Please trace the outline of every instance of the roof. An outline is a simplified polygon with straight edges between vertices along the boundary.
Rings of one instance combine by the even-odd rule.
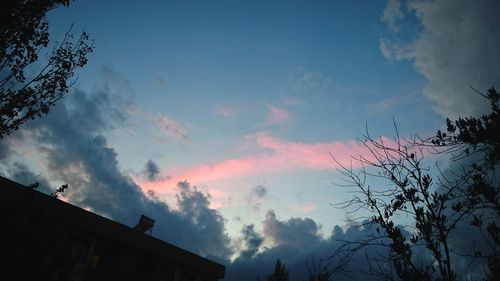
[[[15,203],[17,199],[22,207],[22,202],[31,201],[30,207],[50,205],[50,208],[44,208],[44,215],[52,219],[72,225],[80,229],[89,231],[99,235],[128,245],[138,249],[175,262],[186,267],[194,269],[199,272],[220,279],[224,278],[225,270],[224,266],[183,249],[119,223],[42,193],[0,176],[0,200],[8,200]]]

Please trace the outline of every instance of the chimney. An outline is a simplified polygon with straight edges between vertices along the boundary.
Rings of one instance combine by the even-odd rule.
[[[150,234],[152,230],[153,225],[154,227],[155,220],[144,215],[141,215],[140,219],[136,226],[133,228],[135,229],[143,233],[144,233],[149,230],[150,230]]]

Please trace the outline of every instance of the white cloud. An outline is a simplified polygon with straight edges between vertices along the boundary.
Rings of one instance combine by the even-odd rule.
[[[400,28],[397,21],[403,18],[405,16],[404,15],[401,10],[401,5],[399,1],[400,0],[388,0],[387,5],[383,12],[383,16],[382,16],[381,20],[387,24],[390,30],[394,32],[398,32]]]
[[[395,60],[412,59],[413,53],[413,45],[395,39],[379,38],[379,48],[385,58],[389,60]]]
[[[395,37],[381,39],[379,46],[381,51],[386,58],[399,60],[404,59],[413,59],[418,71],[426,77],[427,83],[423,90],[424,95],[436,103],[435,110],[445,116],[454,117],[481,113],[487,108],[488,104],[485,100],[468,87],[473,87],[484,92],[492,86],[500,87],[500,26],[498,22],[500,18],[500,2],[495,0],[470,1],[466,0],[450,0],[432,1],[416,0],[409,3],[410,12],[415,13],[422,26],[422,31],[409,43],[401,43],[402,39]],[[387,22],[390,28],[395,21],[391,21],[391,13],[388,11]],[[389,1],[386,10],[393,10],[394,1]]]
[[[240,111],[240,109],[233,105],[225,104],[218,104],[214,107],[214,111],[216,115],[222,117],[226,118],[230,118],[236,116]]]
[[[300,67],[298,69],[290,74],[289,80],[289,84],[292,90],[303,92],[323,92],[333,85],[332,80],[319,71],[312,70]]]
[[[281,124],[286,123],[290,120],[291,116],[290,112],[289,112],[284,109],[271,105],[267,105],[268,112],[268,116],[266,122],[268,124]]]

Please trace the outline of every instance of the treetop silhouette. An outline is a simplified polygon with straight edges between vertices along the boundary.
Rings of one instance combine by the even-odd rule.
[[[60,6],[69,7],[71,0],[7,0],[3,4],[0,14],[0,114],[1,118],[0,127],[0,138],[10,134],[26,121],[47,114],[52,106],[66,94],[74,82],[73,77],[77,68],[83,67],[87,62],[87,55],[93,51],[93,43],[89,38],[88,33],[82,32],[77,38],[72,34],[70,29],[61,40],[44,59],[39,55],[49,45],[49,26],[46,16],[47,12]],[[36,66],[28,70],[41,69],[32,75],[26,69],[36,64]]]

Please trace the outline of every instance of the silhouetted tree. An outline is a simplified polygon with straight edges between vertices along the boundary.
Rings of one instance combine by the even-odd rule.
[[[285,265],[278,259],[275,264],[274,271],[274,272],[266,276],[266,281],[288,281],[289,279],[289,272]]]
[[[87,55],[93,51],[93,44],[89,40],[89,35],[84,31],[77,39],[68,31],[62,41],[58,43],[44,59],[40,59],[39,55],[42,50],[48,46],[49,40],[48,23],[45,13],[60,6],[69,6],[71,0],[3,0],[1,5],[0,12],[0,113],[1,117],[0,128],[0,139],[11,133],[26,121],[47,114],[52,106],[67,93],[72,83],[71,79],[74,75],[77,68],[82,67],[87,63]],[[26,71],[28,67],[36,63],[40,63],[29,70],[41,69],[33,75]]]
[[[472,214],[471,224],[480,230],[485,230],[484,235],[488,237],[488,242],[493,252],[486,255],[480,251],[476,251],[474,255],[480,257],[487,257],[489,270],[486,275],[486,280],[500,280],[500,229],[498,225],[500,216],[500,190],[499,181],[496,177],[495,171],[500,161],[500,94],[492,87],[486,94],[476,91],[490,102],[491,112],[478,118],[474,117],[460,118],[454,121],[446,119],[447,127],[446,132],[437,131],[437,135],[420,143],[433,148],[445,148],[445,151],[453,154],[452,160],[459,160],[476,156],[475,162],[464,169],[458,179],[465,184],[456,185],[457,195],[451,207],[454,212]],[[474,212],[480,210],[484,212]]]
[[[480,154],[484,156],[484,161],[481,165],[486,168],[490,169],[499,163],[500,157],[500,106],[499,108],[500,95],[494,88],[490,88],[485,95],[476,90],[476,91],[490,102],[491,112],[480,117],[473,117],[459,118],[455,121],[446,118],[447,127],[446,132],[438,131],[435,137],[422,141],[423,145],[434,147],[444,147],[448,148],[447,152],[459,153],[453,156],[455,160],[461,157],[466,157],[475,154]]]
[[[359,171],[342,165],[340,170],[349,186],[355,186],[360,193],[351,200],[343,203],[338,207],[351,207],[369,212],[368,224],[377,230],[363,241],[348,241],[331,256],[339,261],[328,270],[346,270],[346,264],[357,252],[370,246],[376,246],[378,250],[376,257],[367,255],[369,274],[375,274],[386,280],[440,280],[447,281],[463,279],[459,274],[467,274],[468,279],[500,280],[500,231],[498,225],[500,218],[500,206],[499,183],[495,175],[495,169],[498,165],[500,157],[500,115],[499,104],[500,96],[493,87],[483,96],[489,100],[491,107],[491,113],[478,117],[460,118],[454,121],[448,119],[446,132],[438,131],[436,136],[426,139],[415,138],[407,141],[400,138],[396,127],[396,136],[394,140],[374,139],[367,132],[364,138],[364,143],[371,155],[355,158],[364,167]],[[460,168],[444,172],[437,166],[437,175],[432,175],[423,162],[424,156],[428,151],[435,153],[449,153],[453,165],[461,164]],[[453,249],[452,238],[459,230],[467,228],[467,238],[473,246],[465,252]],[[456,267],[458,259],[469,259],[470,264],[479,263],[483,272],[464,272]],[[467,161],[474,164],[463,164]],[[386,249],[385,254],[381,249]]]
[[[63,185],[50,194],[50,196],[55,197],[53,198],[57,198],[60,194],[64,193],[64,191],[68,188],[68,184],[63,184]]]
[[[307,281],[330,281],[331,276],[335,274],[340,268],[338,266],[334,268],[331,267],[332,261],[328,261],[322,260],[321,259],[316,263],[314,257],[312,260],[312,265],[307,265],[307,267],[309,274]]]

